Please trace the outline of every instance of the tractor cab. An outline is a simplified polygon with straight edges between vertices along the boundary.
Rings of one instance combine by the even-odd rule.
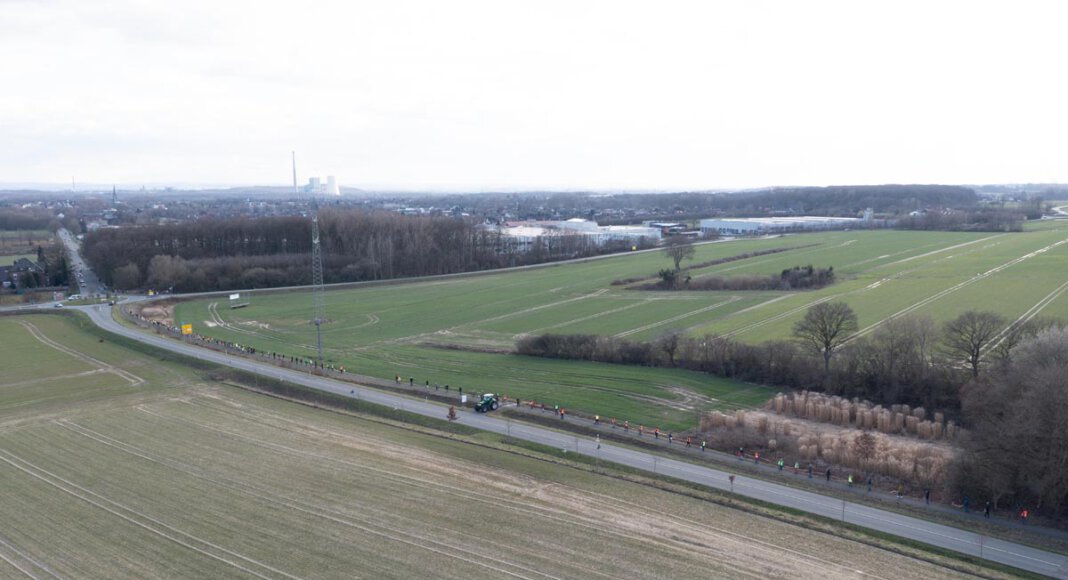
[[[490,393],[485,393],[475,405],[475,411],[477,412],[484,413],[498,409],[500,404],[497,395]]]

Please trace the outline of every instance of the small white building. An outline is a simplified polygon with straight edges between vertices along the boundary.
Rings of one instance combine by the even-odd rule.
[[[513,239],[519,249],[530,249],[539,238],[543,239],[564,237],[571,238],[580,238],[589,244],[600,246],[612,241],[623,241],[633,244],[640,244],[643,240],[654,243],[662,238],[661,229],[643,226],[600,226],[595,222],[580,218],[573,218],[565,221],[544,221],[510,222],[497,228],[500,233]]]

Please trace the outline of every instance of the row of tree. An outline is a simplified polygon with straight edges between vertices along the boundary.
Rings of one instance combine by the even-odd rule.
[[[955,412],[960,409],[960,387],[981,377],[981,371],[994,361],[1010,362],[1012,349],[1024,340],[1056,324],[1051,320],[1038,319],[1006,329],[1005,320],[995,313],[971,311],[941,325],[924,316],[904,316],[888,320],[863,337],[856,336],[856,314],[843,302],[828,302],[811,307],[804,318],[795,325],[793,339],[748,344],[723,336],[686,337],[680,331],[671,331],[650,342],[634,342],[609,336],[548,334],[524,337],[516,343],[517,354],[651,366],[674,366],[747,381],[795,389],[813,389],[847,397],[859,397],[883,404],[903,403]]]
[[[649,342],[632,342],[616,338],[587,335],[546,335],[525,337],[516,344],[519,354],[641,365],[675,366],[795,389],[802,388],[869,400],[888,405],[903,403],[947,411],[967,428],[961,442],[963,452],[953,466],[953,484],[959,493],[975,498],[989,498],[997,507],[1026,505],[1058,519],[1068,517],[1068,396],[1064,377],[1068,375],[1068,328],[1050,319],[1006,326],[1007,321],[995,313],[969,311],[939,326],[927,317],[909,316],[888,320],[867,336],[856,338],[856,315],[843,303],[825,303],[812,307],[794,327],[794,341],[777,341],[756,345],[742,344],[721,336],[685,337],[674,331]]]
[[[936,207],[968,208],[976,206],[979,198],[972,188],[938,185],[891,185],[846,186],[777,188],[743,192],[686,192],[649,194],[631,193],[608,195],[574,192],[487,193],[476,195],[455,195],[409,200],[415,206],[459,207],[473,214],[491,217],[495,215],[535,219],[555,219],[579,215],[596,220],[604,225],[632,223],[645,219],[661,219],[676,221],[705,218],[716,215],[748,216],[785,215],[823,215],[856,216],[869,207],[879,214],[899,216],[921,208]]]
[[[48,229],[53,220],[55,219],[51,211],[43,208],[15,208],[0,208],[0,231],[31,230],[41,230]]]
[[[311,277],[311,220],[303,217],[274,217],[270,218],[209,219],[173,225],[100,229],[86,234],[83,244],[84,256],[106,284],[125,290],[140,288],[171,289],[178,292],[188,292],[310,284]],[[394,212],[335,209],[320,211],[319,222],[325,282],[332,283],[458,273],[581,257],[629,249],[628,243],[597,245],[587,236],[568,235],[544,236],[525,246],[515,239],[467,220],[449,217],[405,216]]]
[[[904,216],[895,223],[898,229],[920,230],[961,231],[1016,232],[1022,231],[1023,223],[1027,217],[1024,213],[999,209],[988,208],[965,211],[956,211],[942,212],[934,211],[916,215]]]
[[[705,276],[697,278],[686,278],[681,286],[677,284],[672,284],[675,289],[718,291],[781,290],[816,289],[832,284],[835,280],[834,267],[818,268],[809,265],[785,269],[778,275]]]

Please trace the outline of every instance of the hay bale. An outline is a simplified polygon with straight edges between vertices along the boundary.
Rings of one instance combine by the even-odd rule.
[[[917,434],[917,426],[920,422],[920,418],[914,415],[909,415],[906,419],[905,427],[907,432],[913,434]]]

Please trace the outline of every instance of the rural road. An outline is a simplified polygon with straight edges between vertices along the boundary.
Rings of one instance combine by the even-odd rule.
[[[972,532],[752,478],[736,475],[732,492],[751,498],[838,520],[1049,576],[1068,579],[1068,557],[1014,543],[983,536]],[[242,358],[234,357],[121,325],[112,318],[111,307],[104,305],[76,307],[88,315],[95,324],[111,332],[164,349],[244,371],[415,413],[441,419],[445,418],[448,406],[316,376]],[[492,414],[481,414],[459,409],[461,422],[470,426],[665,475],[722,490],[732,490],[728,472],[605,443],[599,444],[593,439],[517,422]]]
[[[81,294],[86,297],[106,294],[103,285],[94,273],[84,261],[80,253],[80,244],[68,230],[60,228],[57,233],[64,245],[68,250],[68,257],[71,271],[78,279],[78,284]]]

